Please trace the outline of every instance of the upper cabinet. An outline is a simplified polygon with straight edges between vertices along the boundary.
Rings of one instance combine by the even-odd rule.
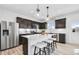
[[[45,22],[43,23],[39,23],[39,29],[47,29],[47,23]]]
[[[66,18],[61,19],[55,20],[55,27],[56,29],[61,28],[66,28]]]
[[[46,29],[46,22],[42,23],[30,20],[19,17],[15,18],[18,20],[15,22],[19,23],[19,28],[23,28],[30,29],[37,29],[37,27],[40,29]]]

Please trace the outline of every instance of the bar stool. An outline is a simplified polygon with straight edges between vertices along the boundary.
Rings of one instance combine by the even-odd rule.
[[[42,55],[42,53],[46,55],[46,50],[45,50],[47,46],[47,44],[43,42],[39,42],[34,45],[35,46],[35,49],[34,49],[34,55],[40,54],[39,55]],[[39,50],[36,54],[36,51],[38,47],[38,50]],[[41,52],[43,52],[41,53]]]
[[[53,47],[56,48],[57,48],[57,42],[56,38],[52,38],[48,39],[53,41]]]
[[[48,48],[47,52],[48,50],[48,55],[50,55],[54,50],[53,44],[53,40],[46,39],[45,41],[41,41],[47,44],[47,50]],[[52,52],[51,53],[51,51],[52,51]]]
[[[49,40],[53,40],[53,46],[57,48],[57,43],[56,45],[57,41],[57,34],[55,33],[51,36],[53,37]]]

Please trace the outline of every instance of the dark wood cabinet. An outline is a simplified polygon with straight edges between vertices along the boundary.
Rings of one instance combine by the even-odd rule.
[[[47,23],[45,21],[44,23],[40,23],[39,25],[39,29],[46,29],[47,27]]]
[[[35,22],[30,20],[19,17],[15,18],[18,20],[15,22],[19,23],[19,28],[23,28],[34,29],[37,27],[35,26],[39,24]]]
[[[67,35],[63,34],[59,34],[59,43],[67,43],[65,41],[66,37],[65,36]]]
[[[41,29],[46,29],[46,24],[48,23],[45,22],[43,23],[30,20],[19,17],[15,18],[18,20],[15,22],[19,23],[19,28],[25,28],[32,29],[36,29],[38,24],[40,30]]]
[[[28,39],[23,37],[22,36],[22,41],[23,49],[23,53],[24,55],[28,55]]]

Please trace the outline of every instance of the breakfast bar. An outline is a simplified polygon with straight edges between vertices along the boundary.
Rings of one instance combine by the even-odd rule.
[[[52,34],[44,34],[46,35],[39,34],[35,34],[33,35],[24,35],[22,36],[23,44],[23,54],[28,55],[33,55],[34,51],[34,45],[39,42],[44,41],[47,39],[51,38]]]

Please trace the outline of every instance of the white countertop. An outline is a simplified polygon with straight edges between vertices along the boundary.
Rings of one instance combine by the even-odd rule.
[[[23,35],[22,37],[26,38],[30,38],[31,36],[35,36],[33,35]]]
[[[24,35],[21,37],[27,38],[28,42],[28,53],[29,55],[33,55],[34,48],[33,45],[35,45],[37,43],[45,40],[51,38],[52,34],[44,35],[39,34],[35,34],[33,35]]]
[[[46,34],[48,35],[44,34],[46,35],[39,34],[35,34],[33,35],[23,35],[22,37],[26,38],[35,37],[51,37],[53,35],[51,34]]]

